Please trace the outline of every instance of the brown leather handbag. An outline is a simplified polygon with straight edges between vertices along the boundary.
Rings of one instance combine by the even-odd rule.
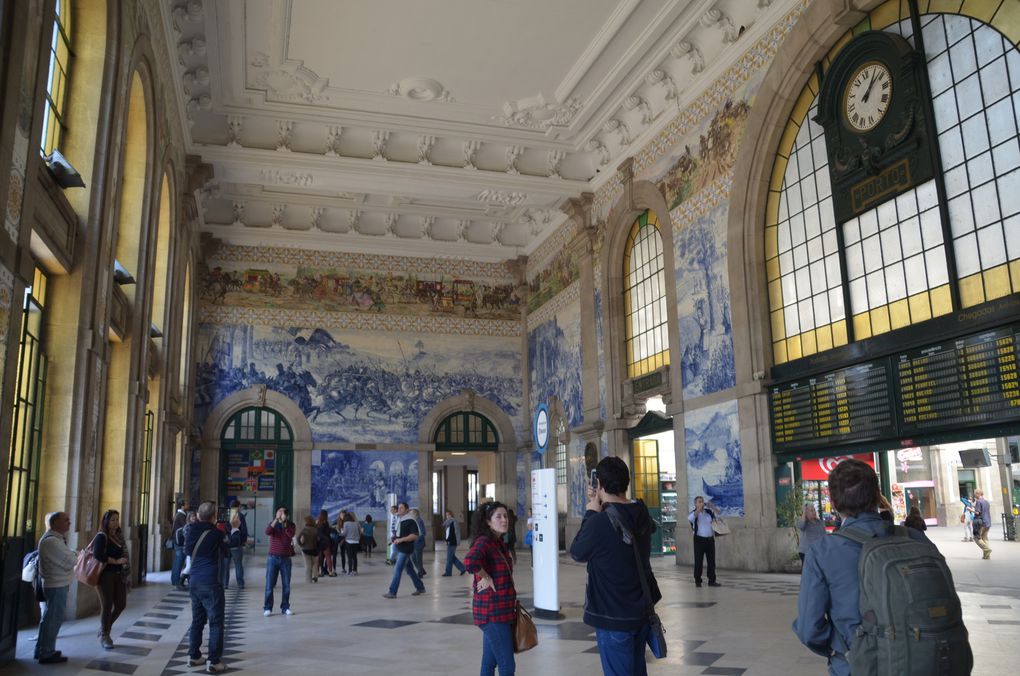
[[[537,629],[530,614],[519,601],[515,601],[515,618],[512,624],[512,631],[514,639],[514,653],[524,652],[533,648],[538,644]],[[500,550],[500,555],[503,559],[508,569],[512,572],[512,567]]]
[[[93,587],[98,586],[100,575],[106,564],[99,561],[94,557],[93,550],[95,540],[95,536],[88,547],[79,551],[77,560],[74,569],[76,579],[83,584]]]
[[[533,621],[531,616],[519,601],[516,601],[515,620],[513,624],[513,631],[515,644],[514,648],[515,654],[529,650],[538,644],[537,629]]]

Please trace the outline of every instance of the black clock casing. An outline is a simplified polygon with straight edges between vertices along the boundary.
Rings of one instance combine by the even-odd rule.
[[[824,74],[815,121],[824,128],[836,222],[844,222],[934,177],[936,136],[924,58],[900,35],[878,31],[867,31],[857,36],[841,50]],[[866,65],[878,63],[879,67],[868,72],[887,71],[892,84],[886,90],[890,98],[877,122],[870,126],[865,122],[855,125],[847,118],[845,97],[849,87],[857,97],[870,86],[853,80]]]

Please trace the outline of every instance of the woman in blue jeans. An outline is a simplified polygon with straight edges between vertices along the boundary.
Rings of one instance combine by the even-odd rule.
[[[511,558],[503,539],[509,525],[507,509],[502,503],[493,502],[482,504],[476,512],[474,527],[475,539],[463,562],[467,570],[474,574],[472,610],[475,625],[481,628],[483,635],[483,645],[480,676],[493,676],[498,664],[500,676],[509,676],[515,673],[514,642],[512,626],[516,616],[516,591],[513,583]]]

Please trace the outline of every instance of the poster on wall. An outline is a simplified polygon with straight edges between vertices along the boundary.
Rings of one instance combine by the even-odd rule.
[[[375,521],[387,521],[391,497],[394,502],[405,502],[412,508],[424,508],[419,503],[419,461],[417,452],[389,451],[356,451],[352,450],[320,451],[312,451],[311,484],[311,510],[314,515],[325,509],[331,520],[335,520],[341,509],[352,510],[360,521],[369,513]]]
[[[271,492],[275,490],[275,450],[269,449],[237,449],[228,451],[226,457],[226,489],[228,496],[243,492]]]

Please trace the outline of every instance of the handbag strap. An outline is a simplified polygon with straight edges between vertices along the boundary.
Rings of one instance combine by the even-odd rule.
[[[625,543],[629,540],[632,546],[632,550],[635,558],[636,568],[649,613],[653,612],[654,604],[652,601],[647,579],[638,549],[638,545],[637,540],[627,527],[622,524],[616,511],[616,508],[610,504],[605,506],[604,511],[609,519],[613,527],[622,537]]]

